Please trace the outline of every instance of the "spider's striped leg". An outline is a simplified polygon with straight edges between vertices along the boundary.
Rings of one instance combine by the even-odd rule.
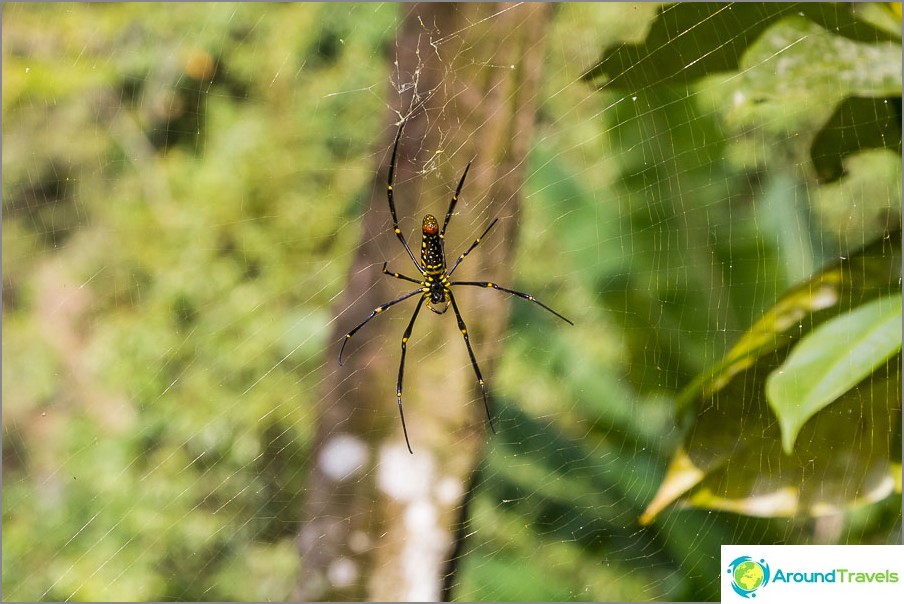
[[[448,208],[440,234],[440,238],[444,240],[444,234],[458,200],[461,191],[472,162],[469,162],[461,178],[454,194],[450,202],[449,208]]]
[[[467,328],[463,319],[451,290],[447,290],[458,324],[459,329],[463,336],[470,358],[472,366],[474,370],[480,386],[487,416],[489,426],[492,432],[496,433],[493,423],[488,404],[485,382],[482,376],[476,359],[470,344]]]
[[[359,330],[368,322],[377,315],[383,312],[388,308],[413,296],[424,292],[424,288],[419,288],[400,297],[384,304],[374,309],[366,319],[344,336],[339,353],[339,365],[342,366],[342,354],[347,343],[355,333]]]
[[[448,285],[453,286],[460,285],[482,287],[492,288],[512,294],[535,303],[571,325],[575,325],[573,322],[541,302],[529,294],[505,288],[493,282],[452,282]]]
[[[499,219],[495,218],[490,224],[480,237],[477,238],[465,252],[460,255],[446,275],[447,277],[451,275],[464,258],[474,249],[489,232]]]
[[[382,269],[382,273],[393,277],[399,279],[419,284],[423,284],[420,280],[416,279],[397,273],[387,270],[388,263],[385,261]]]
[[[414,324],[422,305],[426,298],[422,297],[419,301],[413,313],[409,323],[403,335],[401,343],[401,357],[398,376],[397,387],[397,399],[400,416],[407,447],[410,453],[413,454],[408,437],[403,411],[402,400],[402,393],[404,366],[407,347],[407,342],[411,334]]]
[[[424,270],[420,265],[400,230],[393,195],[393,189],[398,147],[400,139],[405,124],[404,120],[399,128],[394,144],[389,168],[388,179],[387,194],[389,206],[393,223],[394,232],[402,244],[417,269],[423,274]]]

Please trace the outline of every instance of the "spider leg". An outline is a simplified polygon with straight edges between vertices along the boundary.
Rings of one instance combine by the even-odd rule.
[[[446,274],[447,277],[451,275],[464,258],[474,249],[489,232],[499,219],[495,218],[490,224],[480,237],[477,238],[465,252],[461,254]]]
[[[368,317],[348,333],[344,336],[339,353],[339,365],[342,366],[342,354],[346,345],[353,335],[374,317],[392,306],[413,296],[425,292],[424,288],[419,288],[400,297],[375,308]]]
[[[476,359],[470,344],[466,326],[451,290],[447,290],[458,324],[458,326],[463,336],[470,358],[472,366],[474,370],[480,386],[487,416],[489,426],[492,432],[496,434],[488,404],[485,382],[482,376]]]
[[[382,273],[393,277],[399,279],[419,284],[423,284],[420,280],[416,279],[397,273],[387,270],[388,263],[385,261],[382,269]]]
[[[502,287],[495,283],[491,282],[450,282],[450,286],[460,285],[492,288],[512,294],[535,303],[566,322],[571,325],[575,325],[573,322],[541,302],[531,295],[529,294],[509,289]]]
[[[400,230],[393,195],[393,189],[398,147],[401,135],[406,122],[402,121],[395,139],[389,170],[388,177],[387,196],[395,234],[401,242],[412,261],[421,274],[424,274],[424,269],[421,267]]]
[[[398,376],[397,387],[397,399],[400,416],[407,447],[410,453],[413,454],[408,437],[403,411],[402,400],[402,393],[404,366],[408,340],[412,331],[414,324],[422,305],[426,298],[422,297],[419,301],[413,313],[409,323],[403,335],[401,342],[401,357]]]
[[[469,162],[461,178],[454,194],[450,202],[449,208],[448,208],[440,234],[440,238],[444,240],[444,234],[458,200],[461,191],[472,162]]]

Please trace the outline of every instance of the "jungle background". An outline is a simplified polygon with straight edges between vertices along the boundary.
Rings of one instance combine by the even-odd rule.
[[[2,4],[3,599],[13,600],[235,600],[430,598],[473,600],[718,600],[722,543],[901,543],[900,240],[901,188],[901,4],[559,4],[542,10],[523,4],[419,5],[379,4]],[[384,203],[390,145],[402,119],[408,119],[396,187],[401,227],[415,247],[423,213],[442,215],[465,164],[476,162],[449,230],[449,256],[457,255],[497,216],[501,226],[467,258],[468,274],[530,292],[575,322],[571,328],[529,302],[479,290],[460,302],[488,385],[498,434],[488,432],[470,363],[452,316],[421,315],[408,350],[406,415],[415,455],[393,462],[403,442],[393,392],[408,306],[388,311],[357,334],[348,367],[337,368],[338,340],[375,305],[408,291],[381,275],[382,262],[409,274]],[[437,539],[386,494],[385,482],[425,476],[437,505],[441,569],[419,570],[427,591],[385,591],[384,582],[412,565],[389,544],[408,525],[407,541]],[[339,442],[338,487],[321,479]],[[453,465],[455,480],[437,476]]]

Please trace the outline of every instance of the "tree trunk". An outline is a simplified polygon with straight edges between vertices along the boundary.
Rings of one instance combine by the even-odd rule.
[[[417,302],[417,296],[378,315],[349,342],[341,369],[335,361],[340,339],[377,306],[417,287],[381,274],[384,259],[395,272],[419,275],[392,232],[386,194],[389,154],[400,115],[408,120],[400,143],[394,191],[401,228],[415,254],[419,255],[421,218],[429,211],[442,221],[456,184],[469,160],[474,160],[446,237],[447,259],[451,263],[496,216],[501,219],[494,230],[454,273],[457,280],[479,279],[511,283],[512,250],[516,235],[526,159],[532,135],[543,54],[543,40],[552,8],[545,4],[428,4],[402,5],[403,21],[395,49],[396,62],[389,99],[397,110],[387,115],[372,194],[364,215],[361,242],[351,268],[349,282],[336,307],[336,320],[319,407],[318,436],[310,469],[299,546],[302,561],[295,597],[306,600],[438,600],[454,547],[459,517],[471,476],[492,436],[487,426],[480,391],[451,307],[443,316],[422,309],[408,345],[403,398],[406,423],[414,455],[409,454],[402,434],[395,394],[402,333]],[[493,371],[508,313],[508,296],[492,290],[458,287],[454,291],[491,396]]]

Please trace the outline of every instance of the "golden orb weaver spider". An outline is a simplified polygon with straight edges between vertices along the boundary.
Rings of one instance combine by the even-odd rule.
[[[486,386],[470,343],[467,329],[452,292],[453,286],[470,286],[490,288],[509,293],[535,303],[569,324],[574,325],[570,320],[539,301],[529,294],[505,288],[493,282],[481,281],[449,281],[452,274],[468,254],[476,248],[497,222],[498,218],[494,219],[482,234],[462,253],[448,270],[444,250],[444,236],[460,194],[471,164],[467,165],[451,200],[441,230],[435,217],[429,213],[424,217],[422,227],[421,262],[416,259],[400,229],[393,197],[393,187],[399,141],[405,124],[403,120],[395,138],[388,174],[387,197],[395,233],[421,275],[420,280],[387,270],[387,262],[383,264],[382,272],[395,278],[418,284],[418,288],[374,309],[367,318],[345,335],[340,348],[338,362],[341,367],[344,348],[353,335],[372,319],[387,309],[416,295],[421,295],[401,339],[401,357],[397,382],[397,401],[404,435],[409,452],[413,454],[407,432],[402,405],[402,392],[404,368],[407,344],[420,309],[425,301],[429,310],[442,315],[451,304],[481,390],[489,427],[495,433],[487,399]]]

